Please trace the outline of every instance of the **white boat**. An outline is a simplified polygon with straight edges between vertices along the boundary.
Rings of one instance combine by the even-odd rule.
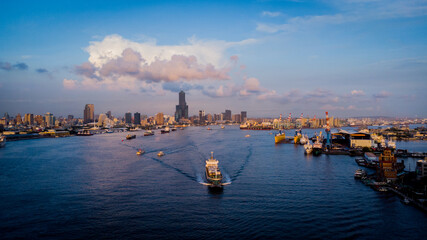
[[[360,169],[356,170],[356,171],[354,175],[355,178],[361,178],[366,176],[366,171],[362,170],[363,169]]]
[[[205,168],[206,172],[206,177],[207,181],[211,184],[211,187],[222,187],[222,176],[221,172],[218,167],[218,160],[214,159],[213,154],[213,152],[211,152],[211,158],[207,160],[206,159],[206,164]]]
[[[250,137],[252,135],[247,134],[249,135],[245,135],[246,138]]]
[[[386,142],[388,148],[395,149],[396,147],[396,143],[391,140],[388,140],[387,143]]]
[[[313,150],[313,145],[311,143],[307,142],[304,146],[305,152],[307,154],[311,154]]]
[[[0,148],[5,147],[6,141],[6,137],[4,136],[0,136]]]
[[[303,145],[307,144],[309,141],[308,136],[307,135],[303,135],[300,139],[300,144]]]

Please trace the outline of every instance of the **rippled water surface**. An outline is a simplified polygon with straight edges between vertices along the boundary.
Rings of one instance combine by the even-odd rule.
[[[129,141],[123,140],[127,133],[96,135],[89,137],[76,137],[8,142],[5,148],[0,149],[0,190],[1,198],[0,231],[5,239],[22,238],[81,239],[105,238],[114,239],[132,238],[145,239],[172,238],[215,239],[261,238],[274,239],[332,238],[393,239],[423,239],[426,235],[427,215],[410,206],[403,205],[399,198],[390,193],[377,193],[352,177],[358,167],[351,156],[304,156],[302,147],[289,144],[274,145],[274,137],[267,131],[242,131],[234,126],[227,126],[224,130],[215,125],[210,132],[201,127],[192,127],[167,134],[142,137],[143,132],[136,132],[137,138]],[[213,191],[204,185],[204,162],[210,155],[213,150],[226,180],[232,183],[224,187],[222,191]],[[427,151],[427,145],[422,142],[416,145],[418,151]],[[147,152],[140,157],[135,154],[139,147]],[[164,157],[157,157],[157,151],[166,152]],[[252,137],[245,138],[246,133]]]

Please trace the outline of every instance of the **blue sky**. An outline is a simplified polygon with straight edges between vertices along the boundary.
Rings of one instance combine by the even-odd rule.
[[[85,103],[94,103],[96,115],[111,110],[114,115],[121,116],[128,111],[151,115],[159,112],[173,115],[180,88],[186,91],[190,114],[195,114],[202,109],[209,113],[218,113],[230,108],[233,112],[248,111],[248,117],[273,116],[286,113],[323,116],[326,110],[338,117],[366,116],[427,117],[427,1],[377,0],[324,1],[129,1],[125,3],[118,1],[71,1],[64,3],[56,1],[0,2],[0,114],[34,113],[41,114],[49,111],[57,116],[71,114],[81,117]]]

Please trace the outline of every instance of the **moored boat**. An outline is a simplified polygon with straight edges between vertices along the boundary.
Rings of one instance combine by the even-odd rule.
[[[285,132],[282,132],[280,129],[279,131],[276,135],[275,133],[275,143],[279,143],[285,140],[286,139]]]
[[[304,145],[305,153],[306,154],[311,154],[313,150],[313,145],[308,142]]]
[[[81,130],[75,135],[80,136],[91,136],[94,134],[92,133],[88,130]]]
[[[354,175],[354,178],[359,178],[359,179],[364,177],[368,174],[365,173],[367,172],[361,169],[359,169],[357,170],[356,171]]]
[[[213,152],[211,152],[211,158],[207,160],[206,161],[205,170],[206,168],[206,177],[207,181],[212,185],[209,186],[214,187],[222,187],[222,176],[221,172],[218,167],[218,160],[214,159],[213,154]]]
[[[5,147],[6,141],[6,137],[4,136],[0,136],[0,148]]]

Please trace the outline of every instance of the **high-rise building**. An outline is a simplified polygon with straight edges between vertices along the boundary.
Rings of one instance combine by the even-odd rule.
[[[94,120],[94,104],[87,104],[85,105],[84,114],[84,123],[86,123],[93,122]]]
[[[212,114],[207,114],[206,117],[207,122],[209,122],[209,123],[213,122],[213,118]]]
[[[232,117],[231,110],[225,110],[224,116],[223,120],[228,121],[226,120],[231,121],[232,119]]]
[[[74,119],[74,116],[72,115],[68,115],[67,120],[70,121]]]
[[[43,125],[44,121],[43,116],[41,115],[35,115],[34,120],[37,124],[38,125]]]
[[[22,118],[20,114],[18,113],[16,117],[16,124],[18,125],[22,124]]]
[[[111,119],[112,115],[111,116],[111,111],[108,111],[106,114],[107,118]]]
[[[136,125],[140,125],[141,123],[141,116],[139,112],[135,112],[137,113],[134,113],[134,124]]]
[[[50,127],[55,125],[55,120],[53,116],[54,115],[49,112],[48,111],[45,115],[45,119],[44,120],[47,127]]]
[[[241,117],[240,121],[241,119],[241,122],[246,122],[247,120],[247,112],[245,111],[241,111],[241,116],[239,117]]]
[[[205,122],[205,112],[203,110],[199,110],[199,123],[202,124]]]
[[[29,113],[27,113],[26,115],[25,113],[24,119],[24,123],[28,125],[33,125],[34,121],[34,115]]]
[[[179,105],[176,105],[175,119],[178,123],[182,118],[187,119],[188,119],[188,105],[186,104],[185,97],[185,92],[181,91],[179,93]]]
[[[125,115],[125,123],[128,124],[132,124],[132,114],[129,112],[128,111]]]
[[[240,114],[236,114],[232,116],[232,121],[235,122],[241,122],[241,115]]]
[[[163,113],[157,113],[155,119],[156,124],[159,125],[163,125],[164,123],[164,117]]]

